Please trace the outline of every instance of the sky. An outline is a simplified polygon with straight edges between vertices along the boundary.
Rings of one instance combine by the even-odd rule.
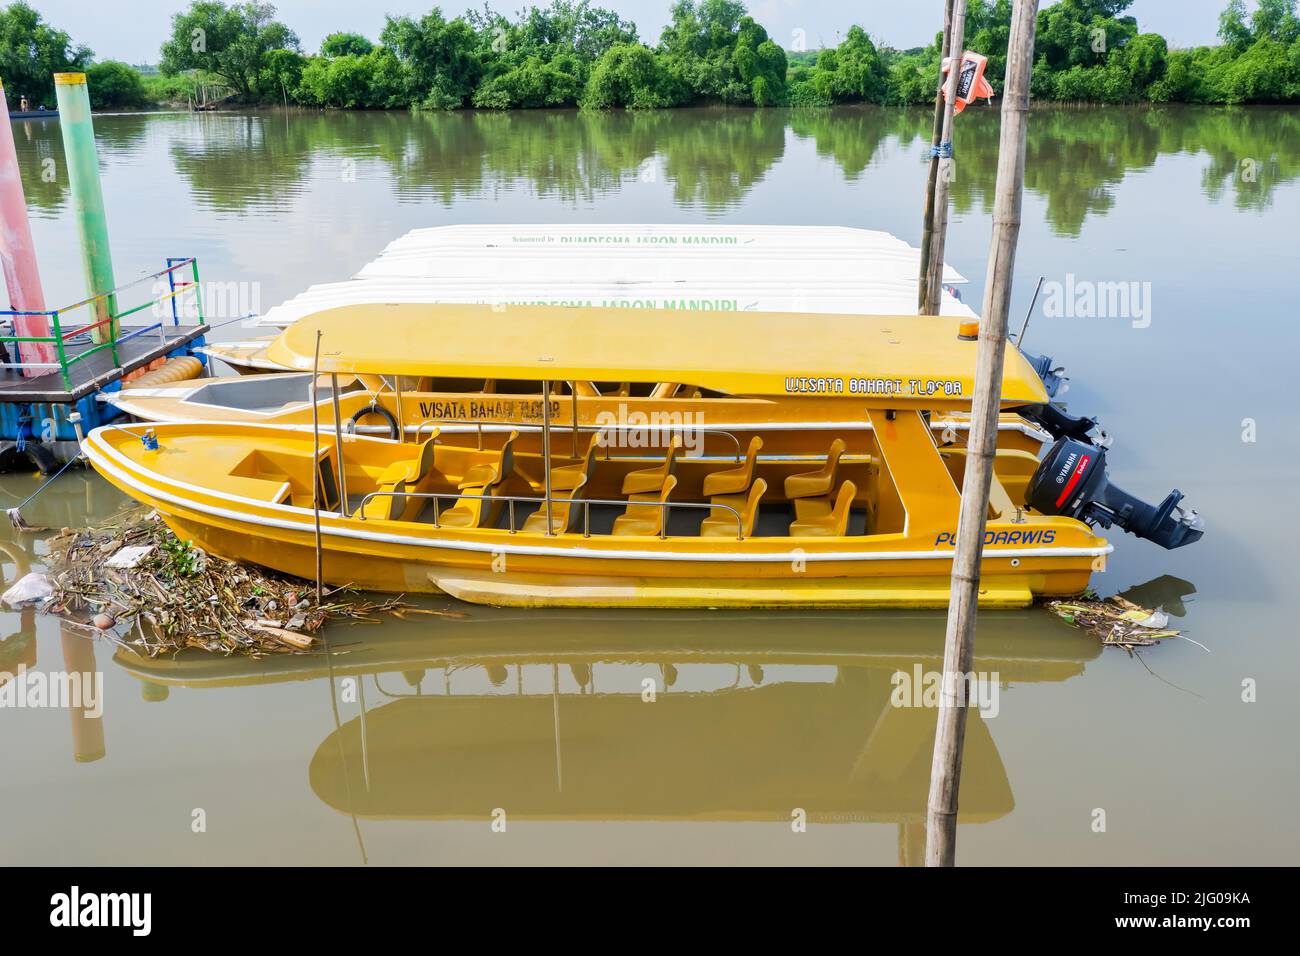
[[[747,0],[750,12],[782,46],[795,47],[796,31],[802,31],[809,49],[835,44],[851,24],[861,24],[879,42],[901,49],[926,44],[942,25],[942,0]],[[172,14],[188,6],[188,0],[28,0],[50,24],[71,34],[75,42],[89,46],[99,59],[115,59],[135,63],[157,63],[159,46],[168,34]],[[305,52],[315,52],[326,34],[342,30],[358,32],[376,39],[387,14],[421,15],[437,4],[449,16],[482,4],[466,0],[274,0],[279,19],[297,32]],[[1141,30],[1161,33],[1174,47],[1214,43],[1218,15],[1228,0],[1135,0],[1127,13],[1136,17]],[[596,4],[614,10],[637,24],[642,38],[654,42],[667,22],[671,0],[596,0]],[[548,0],[493,0],[493,8],[508,13],[530,5],[545,6]]]

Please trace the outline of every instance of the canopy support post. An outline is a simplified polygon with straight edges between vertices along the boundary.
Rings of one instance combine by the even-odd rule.
[[[343,450],[343,442],[338,381],[338,373],[330,373],[332,404],[335,428],[335,446],[337,462],[338,483],[340,502],[339,512],[344,517],[348,517],[348,501]]]
[[[552,519],[551,458],[551,428],[549,404],[550,380],[543,380],[542,385],[543,420],[543,450],[544,486],[547,536],[554,536],[554,531]]]

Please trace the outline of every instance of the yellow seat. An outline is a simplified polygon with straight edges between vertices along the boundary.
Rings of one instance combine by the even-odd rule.
[[[852,505],[857,490],[853,481],[845,481],[840,485],[833,508],[826,516],[797,520],[791,523],[789,533],[791,537],[841,537],[845,535]]]
[[[677,455],[681,447],[681,442],[677,436],[672,436],[663,463],[652,468],[642,469],[630,472],[625,476],[621,490],[623,495],[627,496],[657,492],[662,486],[666,478],[673,474]]]
[[[831,444],[822,467],[817,470],[788,476],[784,481],[785,498],[792,500],[829,495],[836,484],[839,470],[840,459],[846,449],[846,443],[837,437]]]
[[[751,536],[757,519],[760,501],[768,486],[764,479],[758,478],[751,487],[748,494],[741,494],[730,496],[719,496],[711,499],[711,504],[728,506],[740,515],[739,524],[733,511],[716,507],[701,524],[700,535],[710,537],[739,537],[743,538]]]
[[[677,482],[676,476],[666,475],[662,480],[659,490],[653,493],[632,495],[624,514],[615,520],[612,530],[613,535],[639,535],[646,536],[666,534],[668,515],[668,508],[659,506],[666,503]]]
[[[465,498],[439,516],[439,524],[448,527],[473,528],[494,526],[499,516],[502,503],[488,499],[497,494],[499,486],[513,472],[513,445],[519,433],[513,430],[493,460],[471,467],[458,485],[459,491],[464,494],[478,497]]]
[[[595,456],[601,440],[601,434],[597,433],[592,435],[584,457],[575,464],[551,468],[551,492],[573,490],[586,483],[594,469]]]
[[[551,533],[560,534],[575,530],[582,510],[577,504],[583,496],[584,485],[577,488],[552,494],[551,503]],[[522,530],[526,532],[545,533],[547,529],[546,516],[548,512],[544,500],[538,509],[525,520]]]
[[[513,471],[513,444],[519,436],[519,431],[511,431],[501,448],[487,461],[476,464],[468,468],[458,484],[458,488],[463,491],[470,487],[483,486],[493,486],[499,483]]]
[[[752,484],[758,454],[763,445],[762,439],[755,435],[750,441],[744,462],[738,467],[710,474],[705,477],[703,487],[703,495],[711,498],[722,495],[741,494],[746,493]]]
[[[574,530],[582,509],[573,504],[582,498],[594,471],[596,451],[600,442],[600,433],[593,435],[584,458],[576,464],[551,468],[551,533],[563,533]],[[523,530],[543,533],[547,532],[546,505],[544,500],[540,507],[524,521]]]
[[[368,519],[401,520],[411,503],[405,493],[416,489],[432,470],[435,458],[435,447],[440,431],[435,429],[429,438],[422,443],[416,457],[392,463],[382,472],[376,483],[379,494],[364,506],[364,516]]]
[[[381,473],[377,483],[383,485],[405,481],[408,485],[419,483],[431,470],[434,459],[434,448],[441,431],[435,428],[429,438],[422,443],[415,458],[402,460],[392,463]]]

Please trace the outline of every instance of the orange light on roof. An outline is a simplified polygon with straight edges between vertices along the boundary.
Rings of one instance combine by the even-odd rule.
[[[973,341],[978,339],[979,327],[978,321],[960,322],[958,329],[958,338],[962,340]]]

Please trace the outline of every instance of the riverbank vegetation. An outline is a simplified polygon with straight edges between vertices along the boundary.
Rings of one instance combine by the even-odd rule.
[[[635,24],[590,0],[555,0],[508,17],[485,7],[451,17],[436,7],[421,16],[389,16],[376,40],[345,31],[328,35],[317,53],[304,52],[298,37],[268,3],[197,0],[173,17],[170,35],[160,50],[160,76],[134,83],[111,61],[92,66],[93,53],[48,24],[24,1],[0,9],[0,76],[35,99],[46,98],[50,71],[95,68],[102,74],[101,106],[134,106],[146,101],[186,101],[200,84],[215,86],[234,102],[360,109],[506,109],[552,107],[652,109],[705,104],[814,107],[851,103],[906,105],[932,101],[939,77],[939,35],[925,46],[900,51],[872,40],[869,24],[849,27],[839,44],[816,51],[787,49],[747,12],[741,0],[674,0],[668,25],[655,43],[639,37]],[[1300,23],[1295,0],[1229,0],[1219,19],[1218,45],[1173,50],[1158,34],[1141,32],[1127,0],[1062,0],[1039,11],[1032,86],[1034,100],[1095,103],[1172,102],[1227,104],[1300,101]],[[1003,76],[1012,0],[969,0],[966,48],[989,56],[987,76],[996,90]]]

